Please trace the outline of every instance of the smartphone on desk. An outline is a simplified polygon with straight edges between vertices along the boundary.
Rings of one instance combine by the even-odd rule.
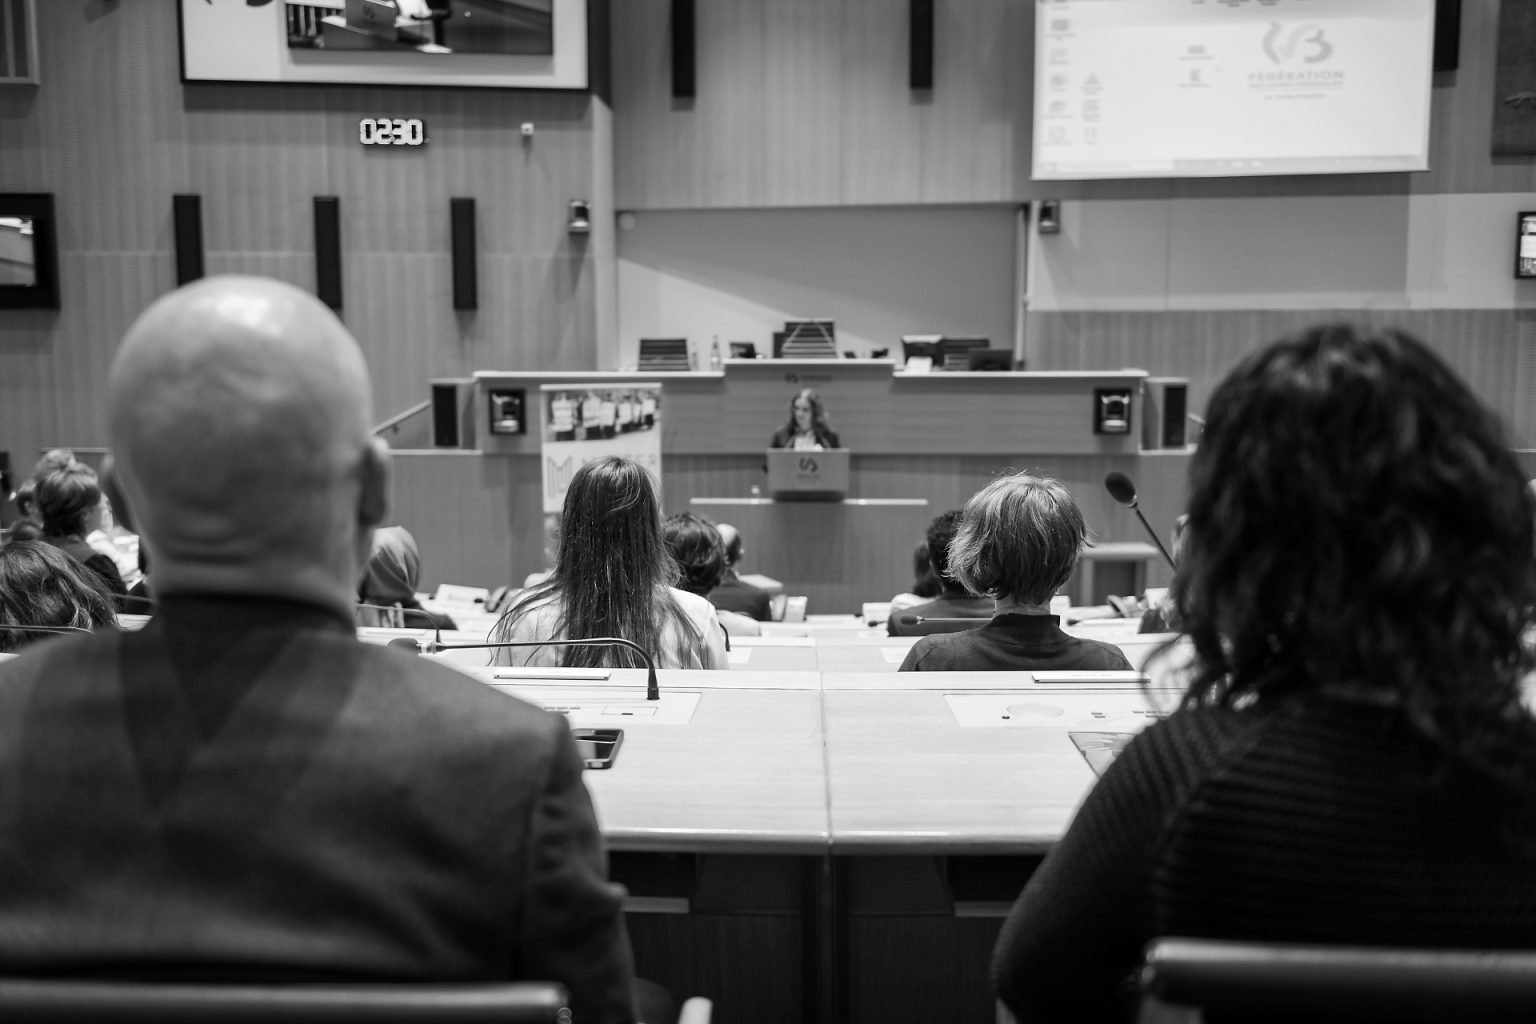
[[[585,769],[606,769],[612,766],[623,738],[623,730],[614,728],[582,728],[572,728],[572,735],[576,742]]]

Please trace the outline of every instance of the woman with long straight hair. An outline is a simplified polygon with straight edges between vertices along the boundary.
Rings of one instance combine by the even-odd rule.
[[[704,598],[674,588],[679,571],[664,542],[659,503],[652,478],[638,463],[609,455],[584,464],[572,478],[564,502],[555,565],[548,578],[522,593],[492,629],[492,642],[617,637],[635,642],[654,658],[658,668],[727,669],[725,639],[712,605]],[[552,646],[496,649],[491,663],[500,665],[640,667],[634,652],[622,647]]]

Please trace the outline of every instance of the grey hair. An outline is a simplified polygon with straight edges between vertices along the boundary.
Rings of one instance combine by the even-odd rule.
[[[1069,492],[1057,480],[1023,473],[996,478],[967,500],[949,555],[949,575],[973,593],[1043,605],[1070,579],[1087,538],[1085,522]]]

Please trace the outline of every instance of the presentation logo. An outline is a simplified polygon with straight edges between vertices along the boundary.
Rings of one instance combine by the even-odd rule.
[[[1276,65],[1296,63],[1298,59],[1303,63],[1314,64],[1326,61],[1333,54],[1333,45],[1327,41],[1323,28],[1313,23],[1306,23],[1294,26],[1288,32],[1281,22],[1271,22],[1262,43],[1265,54]]]

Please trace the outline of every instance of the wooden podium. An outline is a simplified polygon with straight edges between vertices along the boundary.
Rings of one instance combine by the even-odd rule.
[[[776,500],[804,500],[841,501],[849,490],[850,472],[850,449],[805,450],[783,449],[769,449],[766,454],[768,492]]]

